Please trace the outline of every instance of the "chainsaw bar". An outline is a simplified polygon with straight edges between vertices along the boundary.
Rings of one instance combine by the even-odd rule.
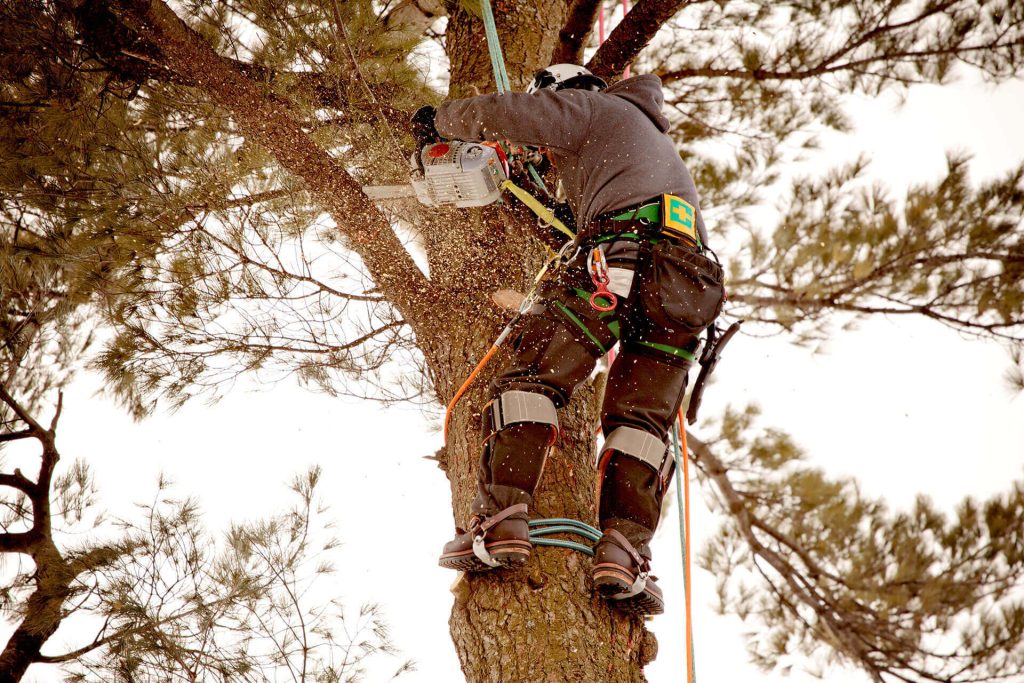
[[[400,184],[398,185],[380,185],[376,186],[366,185],[361,188],[370,200],[388,200],[408,198],[414,198],[417,196],[415,188],[412,184]]]

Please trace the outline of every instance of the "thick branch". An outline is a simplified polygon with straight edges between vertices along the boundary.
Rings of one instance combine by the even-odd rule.
[[[601,5],[601,0],[575,0],[570,7],[565,24],[559,33],[559,43],[556,47],[551,59],[551,63],[566,63],[579,64],[583,58],[584,47],[591,33]]]
[[[724,68],[688,68],[655,72],[665,83],[688,78],[730,78],[757,81],[767,81],[806,80],[844,71],[860,71],[869,66],[880,63],[920,60],[928,58],[948,56],[961,58],[968,54],[1024,46],[1024,39],[1017,39],[1012,41],[952,48],[941,48],[890,52],[831,65],[832,57],[826,58],[814,66],[806,69],[790,70],[748,69],[740,67]]]
[[[167,5],[157,0],[121,0],[111,5],[131,28],[144,35],[161,49],[167,67],[178,73],[196,73],[197,84],[213,102],[231,111],[243,132],[269,150],[285,170],[301,178],[314,196],[334,219],[339,230],[348,238],[350,247],[360,256],[378,287],[405,315],[414,328],[432,314],[418,293],[427,288],[427,283],[383,216],[362,193],[361,188],[345,169],[309,138],[292,115],[281,103],[266,101],[255,82],[224,63],[203,38],[181,21]]]
[[[108,2],[101,0],[88,0],[73,11],[83,31],[84,43],[101,63],[124,80],[139,82],[151,80],[193,87],[202,87],[197,71],[180,71],[170,68],[161,49],[146,36],[127,31],[112,12]],[[341,109],[349,106],[337,84],[338,75],[327,76],[317,71],[281,71],[219,55],[222,64],[260,83],[279,84],[285,88],[302,90],[321,106]]]
[[[587,68],[600,77],[608,79],[622,72],[659,31],[664,23],[693,1],[691,0],[641,0],[630,10],[587,64]]]
[[[6,553],[11,552],[27,554],[31,554],[33,546],[38,542],[38,534],[31,532],[20,532],[16,533],[4,533],[0,534],[0,553]]]
[[[404,38],[422,36],[438,18],[447,14],[444,2],[440,0],[402,0],[383,17],[386,28]]]
[[[0,443],[18,440],[25,438],[30,438],[34,436],[34,430],[28,429],[18,431],[0,434]]]
[[[28,495],[34,494],[36,490],[36,485],[21,473],[19,469],[12,474],[0,473],[0,486],[8,486],[19,490]]]
[[[62,409],[62,394],[59,395],[57,408],[49,429],[43,428],[7,390],[4,384],[0,381],[0,400],[12,409],[17,416],[28,425],[33,437],[39,440],[42,447],[40,467],[37,482],[31,483],[17,471],[14,475],[5,475],[5,480],[0,482],[22,490],[28,497],[32,505],[33,519],[31,530],[27,532],[29,541],[44,539],[49,543],[51,527],[50,510],[50,490],[53,474],[60,457],[55,444],[55,428]],[[13,545],[12,550],[23,551],[25,540],[18,534],[9,534],[10,538],[5,542]],[[6,547],[0,541],[0,549]]]
[[[34,437],[41,438],[49,432],[40,425],[7,390],[4,383],[0,381],[0,401],[2,401],[24,422],[28,425]]]
[[[20,681],[28,667],[37,660],[42,645],[55,633],[63,618],[62,607],[69,594],[74,575],[53,543],[47,539],[36,546],[32,553],[36,568],[35,582],[37,586],[25,603],[25,617],[18,625],[0,655],[0,681]]]

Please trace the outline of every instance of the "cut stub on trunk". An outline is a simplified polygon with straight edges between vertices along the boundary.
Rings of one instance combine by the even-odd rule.
[[[524,294],[514,290],[506,289],[499,289],[491,294],[491,299],[494,304],[501,308],[514,312],[518,311],[525,297]]]

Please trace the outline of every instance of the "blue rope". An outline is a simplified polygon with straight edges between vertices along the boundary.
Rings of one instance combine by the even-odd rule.
[[[536,529],[530,533],[540,534],[551,533],[575,533],[588,539],[595,542],[599,540],[602,535],[600,531],[593,527],[584,523],[575,520],[560,518],[549,519],[531,520],[529,526]]]
[[[497,91],[503,93],[511,89],[497,32],[490,3],[490,0],[481,0],[481,7],[490,58],[495,76]]]
[[[595,553],[592,547],[576,542],[558,539],[551,539],[537,538],[531,535],[530,540],[534,545],[543,546],[548,546],[563,547],[581,552],[589,556],[593,557]]]
[[[568,540],[544,538],[545,536],[555,534],[575,534],[595,543],[599,540],[602,534],[598,529],[579,521],[565,518],[529,520],[528,524],[531,529],[529,536],[531,543],[538,545],[568,548],[592,556],[594,552],[592,546]]]

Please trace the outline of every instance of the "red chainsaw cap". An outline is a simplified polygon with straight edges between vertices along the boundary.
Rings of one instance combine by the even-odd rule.
[[[436,143],[429,149],[428,155],[432,158],[439,158],[448,154],[450,150],[450,146],[446,143]]]

